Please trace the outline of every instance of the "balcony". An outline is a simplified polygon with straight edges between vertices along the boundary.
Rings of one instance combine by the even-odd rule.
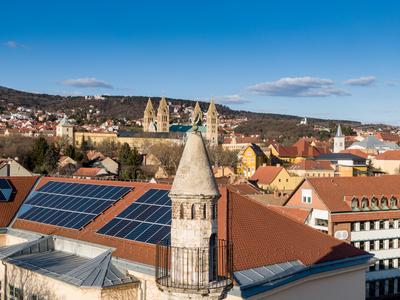
[[[214,246],[202,248],[192,248],[176,247],[164,244],[157,244],[156,253],[156,283],[161,290],[166,290],[179,293],[207,294],[214,293],[218,293],[225,294],[232,286],[232,245],[222,240],[218,240]]]

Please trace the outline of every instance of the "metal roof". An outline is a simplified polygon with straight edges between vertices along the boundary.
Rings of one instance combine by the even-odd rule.
[[[0,258],[9,263],[23,268],[28,269],[40,274],[54,278],[79,287],[88,287],[101,288],[137,282],[136,278],[132,277],[118,269],[111,261],[112,253],[111,249],[93,258],[88,258],[67,252],[56,250],[54,244],[54,237],[48,236],[37,240],[19,244],[0,248]]]
[[[361,161],[365,163],[366,159],[362,157],[349,153],[329,153],[325,154],[322,154],[316,157],[315,160],[327,160],[331,161],[344,160]]]
[[[283,263],[270,265],[261,267],[255,268],[234,272],[234,278],[241,288],[248,288],[257,285],[269,282],[286,277],[306,268],[307,267],[298,260]]]

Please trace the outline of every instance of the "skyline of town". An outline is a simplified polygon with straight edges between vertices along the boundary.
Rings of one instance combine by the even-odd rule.
[[[201,5],[155,2],[150,4],[119,2],[52,3],[45,1],[34,5],[24,0],[25,9],[20,11],[13,2],[4,3],[3,8],[7,12],[0,22],[0,85],[26,91],[68,95],[81,94],[113,94],[162,96],[197,100],[215,97],[216,101],[237,109],[324,118],[359,120],[365,122],[400,124],[398,102],[400,94],[400,78],[397,54],[399,50],[399,20],[396,13],[400,7],[396,1],[386,1],[384,6],[372,1],[362,2],[335,1],[327,7],[316,1],[275,3],[261,1],[242,6],[239,2],[221,3],[206,2]]]

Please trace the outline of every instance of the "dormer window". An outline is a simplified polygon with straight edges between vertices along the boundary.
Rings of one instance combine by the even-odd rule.
[[[373,210],[377,210],[379,209],[378,204],[378,199],[375,197],[373,197],[371,201],[371,207]]]
[[[361,202],[361,208],[364,210],[369,210],[368,204],[368,200],[367,198],[363,198]]]
[[[397,199],[395,197],[391,197],[390,202],[390,208],[393,209],[397,209]]]
[[[357,198],[354,198],[351,202],[351,206],[352,210],[359,210],[359,202]]]
[[[388,199],[385,197],[384,196],[381,200],[381,208],[384,209],[389,209],[388,204]]]

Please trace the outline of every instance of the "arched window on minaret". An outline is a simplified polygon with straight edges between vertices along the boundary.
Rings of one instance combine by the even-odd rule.
[[[194,203],[191,207],[191,219],[195,219],[196,217],[196,210],[195,212],[196,208]]]
[[[203,206],[203,219],[206,219],[207,217],[207,206],[205,203]]]
[[[180,219],[184,219],[184,206],[182,202],[180,205]]]

